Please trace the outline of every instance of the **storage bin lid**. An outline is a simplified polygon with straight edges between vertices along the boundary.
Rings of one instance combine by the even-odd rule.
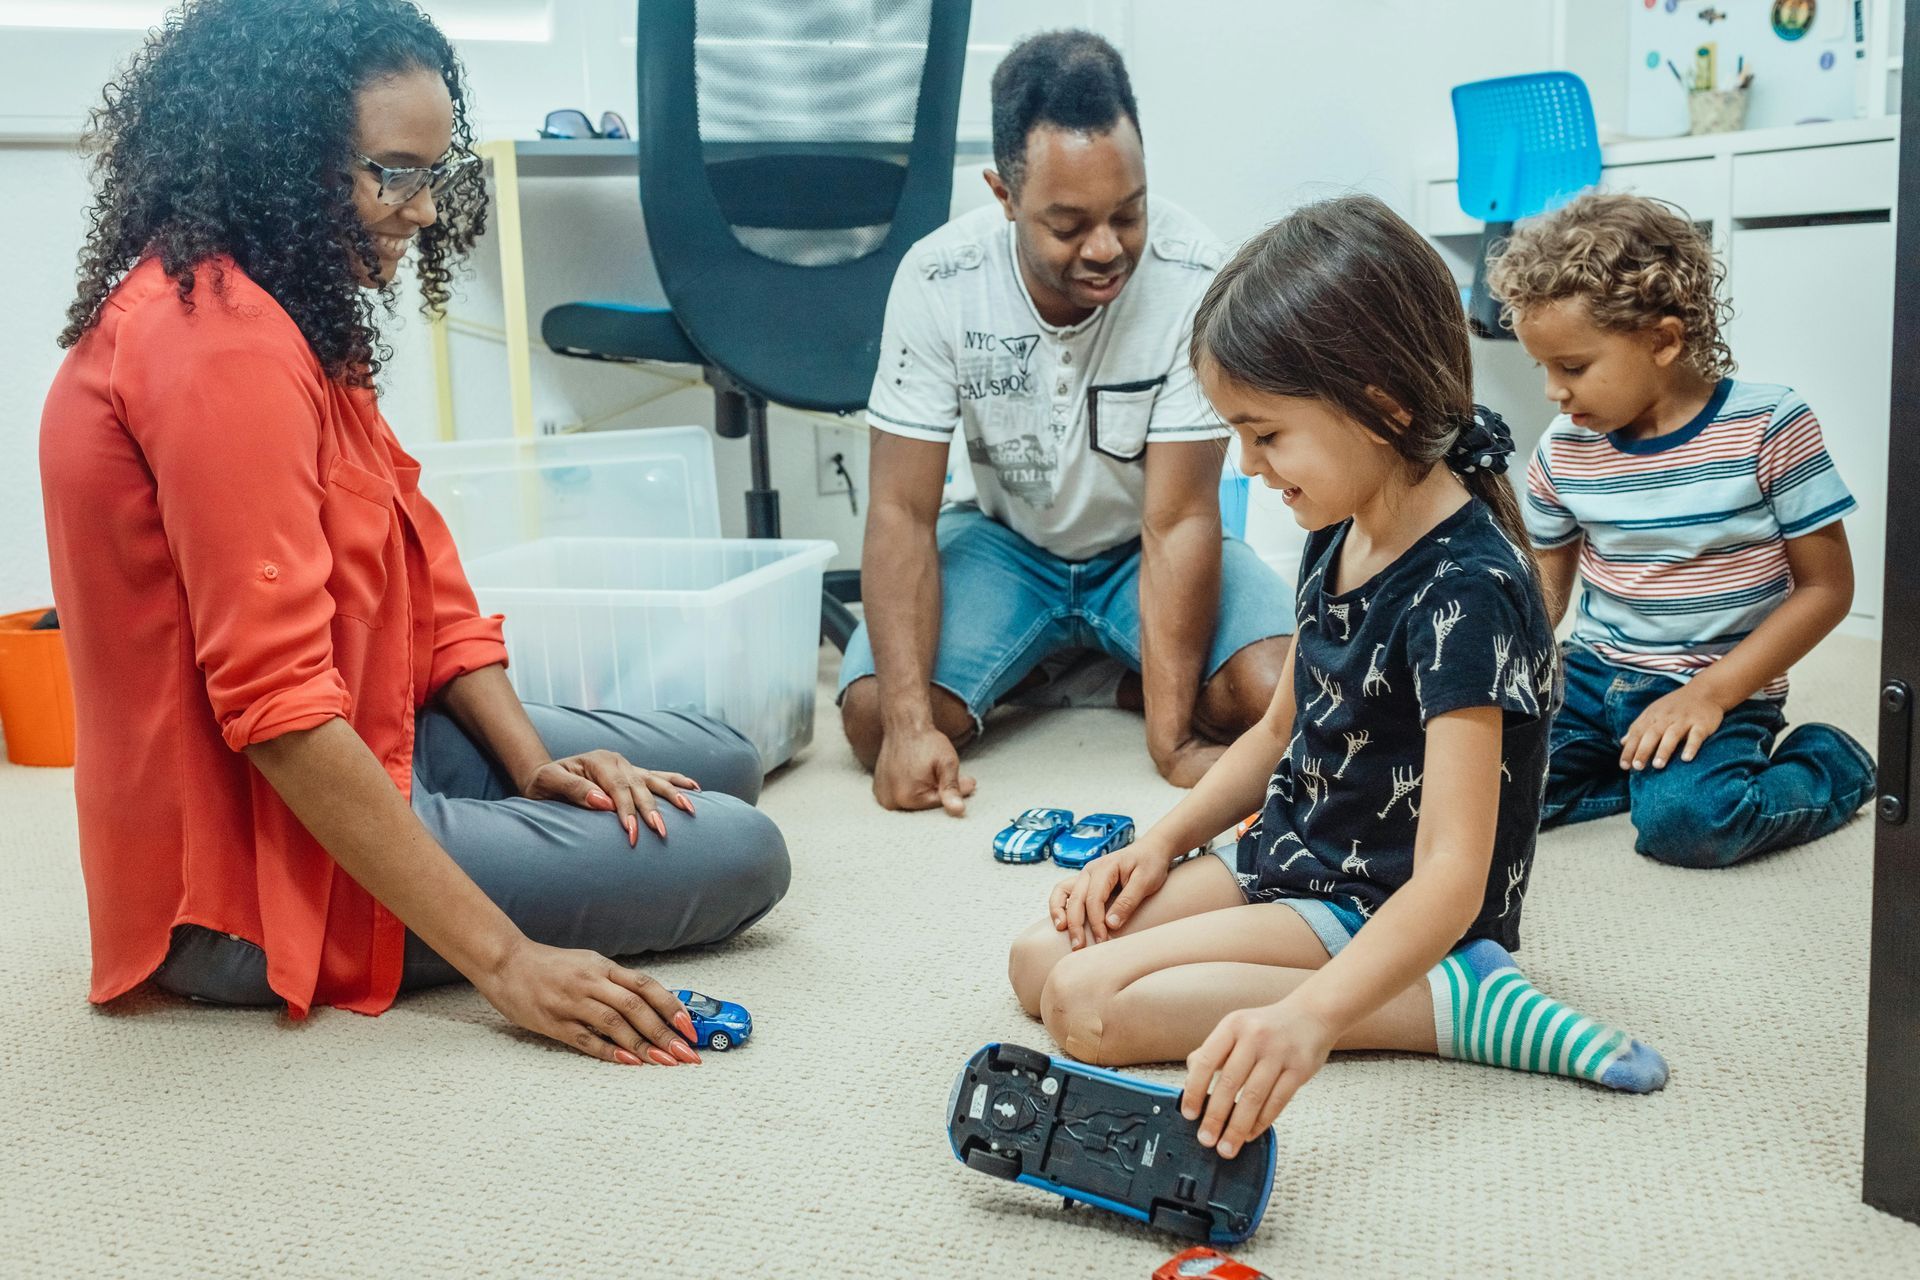
[[[704,426],[686,426],[435,444],[414,450],[422,466],[421,489],[443,514],[464,560],[546,537],[716,538],[721,534],[711,438]]]

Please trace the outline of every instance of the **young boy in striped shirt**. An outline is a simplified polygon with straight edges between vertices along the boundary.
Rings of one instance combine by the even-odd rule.
[[[1578,576],[1582,583],[1571,640],[1565,647],[1567,697],[1553,728],[1543,827],[1630,811],[1641,853],[1673,866],[1716,867],[1823,836],[1846,822],[1874,789],[1873,760],[1861,745],[1833,726],[1805,723],[1782,737],[1788,670],[1846,616],[1854,587],[1843,517],[1856,506],[1824,447],[1819,424],[1805,402],[1786,386],[1737,381],[1720,325],[1730,307],[1717,293],[1725,275],[1701,232],[1675,209],[1638,196],[1595,194],[1520,227],[1493,267],[1489,281],[1522,344],[1544,370],[1547,395],[1560,409],[1529,466],[1523,505],[1552,621],[1560,624]]]

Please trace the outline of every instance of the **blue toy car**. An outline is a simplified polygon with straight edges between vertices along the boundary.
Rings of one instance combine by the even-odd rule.
[[[1105,813],[1086,814],[1072,829],[1054,838],[1052,854],[1053,861],[1062,868],[1078,870],[1097,858],[1132,844],[1135,838],[1135,826],[1133,820],[1125,816]]]
[[[724,1052],[747,1041],[752,1031],[751,1015],[742,1005],[727,1001],[720,1001],[691,990],[678,990],[673,993],[690,1015],[696,1034],[696,1047]]]
[[[1055,838],[1073,826],[1074,818],[1070,810],[1051,808],[1033,808],[1026,811],[995,836],[993,844],[994,857],[1001,862],[1023,864],[1044,862],[1051,854]]]
[[[1149,1224],[1154,1228],[1215,1245],[1241,1243],[1257,1229],[1272,1190],[1276,1163],[1274,1135],[1269,1128],[1229,1160],[1198,1142],[1198,1122],[1184,1120],[1179,1109],[1180,1090],[1091,1067],[1015,1045],[993,1043],[975,1052],[961,1070],[949,1101],[949,1143],[956,1157],[973,1169],[1029,1185]]]

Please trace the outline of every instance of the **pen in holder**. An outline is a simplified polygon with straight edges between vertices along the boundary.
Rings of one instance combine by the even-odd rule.
[[[1687,96],[1690,124],[1689,132],[1694,135],[1713,134],[1738,131],[1745,127],[1749,88],[1741,86],[1724,90],[1691,90]]]

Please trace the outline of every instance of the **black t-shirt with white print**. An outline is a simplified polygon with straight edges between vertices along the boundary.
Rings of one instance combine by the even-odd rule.
[[[1562,690],[1555,641],[1534,578],[1483,502],[1472,499],[1371,580],[1341,595],[1332,591],[1347,523],[1316,532],[1308,539],[1297,598],[1294,735],[1270,782],[1260,819],[1242,839],[1238,853],[1242,887],[1251,901],[1314,897],[1370,915],[1411,876],[1426,757],[1424,725],[1435,715],[1493,705],[1504,710],[1502,782],[1491,869],[1482,909],[1462,940],[1487,938],[1516,949],[1521,905],[1534,851],[1548,756],[1548,730]]]

